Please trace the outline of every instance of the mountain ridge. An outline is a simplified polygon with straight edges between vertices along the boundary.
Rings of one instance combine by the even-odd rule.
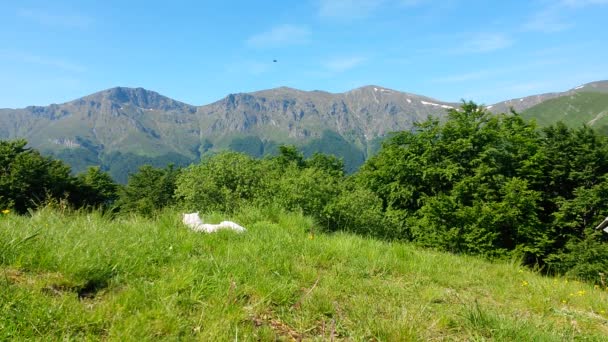
[[[423,98],[438,102],[447,103],[455,103],[457,102],[445,101],[423,95],[376,85],[369,84],[341,92],[331,92],[317,89],[313,90],[304,90],[286,86],[282,86],[248,92],[241,92],[229,93],[225,97],[209,103],[200,105],[190,104],[186,102],[177,100],[153,90],[142,87],[136,87],[116,86],[108,88],[74,99],[59,103],[52,103],[45,105],[31,105],[24,107],[13,108],[11,107],[0,107],[0,110],[14,110],[55,106],[59,106],[105,94],[114,94],[123,92],[138,93],[144,93],[166,99],[172,102],[191,107],[203,107],[220,101],[231,95],[239,95],[243,94],[258,95],[266,94],[274,92],[278,93],[291,92],[336,95],[343,95],[363,90],[374,89],[383,92],[392,92],[400,94]],[[608,92],[608,79],[586,83],[563,92],[557,91],[504,100],[487,106],[495,107],[504,103],[516,103],[517,100],[532,98],[542,98],[558,96],[583,90],[583,91]]]
[[[191,105],[143,88],[113,87],[63,103],[14,109],[0,109],[0,139],[26,138],[31,146],[67,161],[78,172],[90,165],[101,165],[122,181],[143,162],[161,166],[170,161],[184,166],[199,159],[202,155],[228,149],[244,152],[257,156],[275,153],[279,144],[294,144],[308,154],[319,152],[339,155],[344,158],[348,170],[353,171],[379,148],[380,142],[389,132],[413,129],[414,124],[432,116],[442,119],[449,109],[457,108],[459,104],[437,100],[431,97],[399,91],[375,85],[367,85],[340,93],[334,93],[318,90],[306,91],[288,87],[281,87],[246,93],[234,93],[209,104],[199,106]],[[608,93],[608,80],[586,84],[561,93],[549,93],[501,102],[486,108],[494,111],[511,106],[517,110],[524,111],[549,99],[590,90]]]
[[[275,152],[279,144],[295,144],[307,154],[321,152],[343,156],[348,170],[353,170],[378,148],[380,138],[395,130],[411,129],[414,123],[430,116],[445,116],[445,110],[457,105],[414,94],[406,93],[371,85],[336,94],[323,91],[305,91],[287,87],[282,87],[247,93],[235,93],[206,105],[196,106],[181,102],[143,88],[114,87],[59,104],[44,106],[31,106],[19,109],[0,109],[0,139],[26,138],[31,146],[69,162],[76,171],[81,171],[88,165],[102,165],[123,181],[128,173],[135,171],[138,165],[132,160],[161,165],[169,159],[179,159],[179,164],[186,164],[199,159],[202,155],[228,149],[245,152],[258,156]],[[113,170],[111,165],[121,164],[120,170]]]
[[[583,84],[562,92],[550,92],[502,101],[486,107],[494,112],[510,112],[511,107],[517,112],[522,112],[545,101],[559,97],[570,95],[576,93],[591,91],[594,92],[604,92],[608,93],[608,80],[604,80],[600,81],[596,81]]]

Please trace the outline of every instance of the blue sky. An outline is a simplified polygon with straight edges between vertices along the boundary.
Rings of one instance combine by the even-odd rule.
[[[307,90],[346,91],[360,86],[372,84],[433,97],[446,101],[472,100],[486,104],[536,93],[565,90],[586,82],[608,79],[608,0],[530,0],[526,1],[402,0],[199,1],[0,1],[0,108],[60,103],[115,86],[143,87],[191,104],[200,105],[216,101],[229,93],[244,92],[286,86]]]

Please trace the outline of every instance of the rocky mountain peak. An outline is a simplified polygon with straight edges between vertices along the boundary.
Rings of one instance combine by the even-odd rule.
[[[141,88],[115,87],[92,94],[76,101],[83,101],[93,103],[108,103],[115,104],[120,106],[129,105],[143,109],[152,110],[170,111],[173,110],[188,110],[194,108],[194,107],[159,94],[159,93]]]
[[[323,93],[319,91],[313,91],[311,92],[297,89],[284,86],[280,87],[274,88],[253,92],[249,94],[254,96],[268,98],[297,98],[306,97],[316,93]]]
[[[346,93],[367,92],[381,92],[379,93],[388,92],[395,92],[399,93],[399,91],[398,91],[380,86],[374,85],[368,85],[357,88],[356,88],[346,92]]]

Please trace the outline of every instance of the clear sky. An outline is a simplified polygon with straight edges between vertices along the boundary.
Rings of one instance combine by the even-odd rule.
[[[472,100],[485,104],[536,93],[566,90],[586,82],[608,79],[608,0],[531,0],[521,1],[407,0],[179,1],[112,1],[56,1],[0,0],[0,108],[60,103],[115,86],[142,87],[190,104],[201,105],[218,100],[229,93],[245,92],[284,86],[307,90],[344,91],[371,84],[424,95],[447,101]]]

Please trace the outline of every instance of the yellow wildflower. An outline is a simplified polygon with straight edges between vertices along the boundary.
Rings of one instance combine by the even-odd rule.
[[[529,283],[528,282],[524,280],[523,282],[522,280],[521,286],[526,287],[524,286],[528,286]]]
[[[580,296],[584,296],[586,292],[587,291],[581,290],[580,290],[576,293]]]
[[[565,304],[568,302],[565,300],[560,301],[564,304]]]
[[[4,209],[6,210],[2,210],[2,214],[5,214],[6,215],[10,213],[10,210],[8,209]]]

